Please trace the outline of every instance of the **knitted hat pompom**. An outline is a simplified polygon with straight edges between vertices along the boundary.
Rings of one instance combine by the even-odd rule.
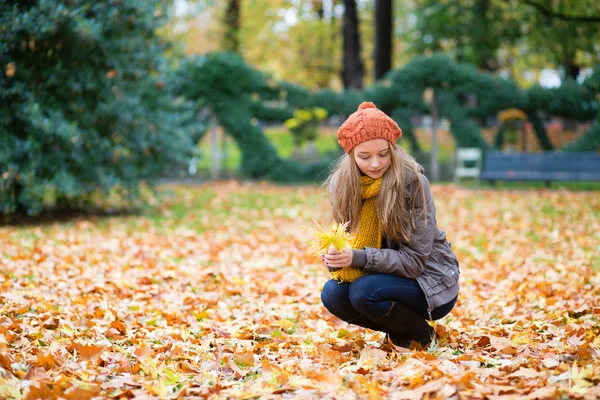
[[[350,115],[338,130],[337,136],[338,142],[347,154],[357,145],[368,140],[379,139],[384,139],[393,144],[402,136],[402,131],[392,119],[380,110],[371,102],[362,102],[359,106],[357,111]]]
[[[370,102],[363,102],[359,105],[358,109],[361,110],[365,109],[370,108],[376,109],[377,108],[374,103]]]

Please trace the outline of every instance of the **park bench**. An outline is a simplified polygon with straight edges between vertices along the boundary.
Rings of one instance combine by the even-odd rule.
[[[482,170],[481,179],[486,180],[493,184],[498,180],[507,181],[545,181],[548,187],[552,181],[600,181],[600,153],[588,152],[554,152],[532,153],[518,153],[488,152],[485,157]]]

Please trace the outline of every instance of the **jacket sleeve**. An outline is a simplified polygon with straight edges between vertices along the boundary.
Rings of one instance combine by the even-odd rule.
[[[421,198],[415,199],[416,227],[413,231],[408,244],[400,244],[399,249],[379,249],[367,247],[363,250],[354,250],[352,265],[362,267],[366,272],[392,274],[413,278],[421,274],[424,270],[434,242],[437,223],[435,206],[432,197],[429,183],[425,175],[421,174],[420,178],[423,183],[427,212],[426,224],[423,215],[424,209]]]

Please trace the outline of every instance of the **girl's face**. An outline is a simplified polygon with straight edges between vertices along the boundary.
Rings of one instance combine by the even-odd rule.
[[[368,176],[375,179],[381,177],[389,168],[391,164],[391,158],[388,140],[382,139],[374,139],[360,143],[354,149],[354,158],[357,165],[362,172]]]

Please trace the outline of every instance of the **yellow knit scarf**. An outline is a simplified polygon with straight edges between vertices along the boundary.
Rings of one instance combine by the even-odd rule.
[[[351,245],[353,249],[363,249],[364,247],[381,248],[382,236],[382,230],[381,223],[377,215],[376,202],[377,204],[377,196],[380,191],[382,178],[373,179],[365,175],[361,177],[361,196],[364,201],[361,211],[360,223]],[[346,267],[331,272],[331,276],[335,279],[341,282],[351,282],[366,274],[362,269],[350,267]]]

